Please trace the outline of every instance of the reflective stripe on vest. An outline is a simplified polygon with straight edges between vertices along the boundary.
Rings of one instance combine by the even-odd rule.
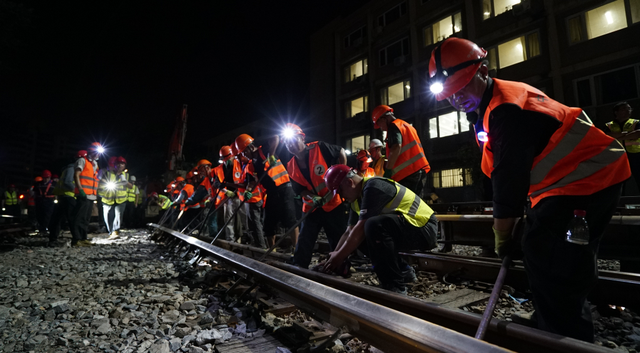
[[[394,213],[403,215],[407,222],[416,227],[423,227],[435,212],[422,200],[413,192],[400,184],[390,179],[376,177],[376,180],[385,180],[388,182],[393,183],[396,188],[396,194],[392,200],[383,207],[381,214],[390,214]],[[355,200],[351,205],[352,209],[357,213],[360,214],[359,200]],[[374,178],[363,178],[362,185],[363,190],[367,182]]]
[[[242,167],[240,178],[236,182],[236,174],[234,171],[234,182],[240,184],[248,182],[247,173],[251,174],[256,181],[258,179],[253,170],[253,163],[248,163]],[[257,184],[252,191],[252,196],[249,200],[245,201],[252,204],[262,201],[264,196],[264,192],[260,184]],[[238,189],[238,193],[240,200],[244,200],[244,194],[243,196],[244,189]]]
[[[165,210],[169,208],[171,204],[171,200],[166,196],[162,195],[158,195],[159,201],[160,206],[162,210]]]
[[[305,178],[298,166],[297,157],[292,158],[288,163],[287,169],[291,178],[299,184],[304,186],[311,192],[316,195],[325,197],[329,191],[324,182],[324,175],[328,167],[317,141],[306,144],[309,154],[307,164],[312,184]],[[337,193],[321,208],[325,211],[328,212],[334,209],[342,203],[341,197]],[[312,207],[308,204],[303,202],[303,212],[308,212]]]
[[[402,136],[402,146],[394,166],[391,168],[393,173],[391,178],[394,180],[399,181],[420,170],[430,171],[430,166],[426,158],[418,135],[416,131],[411,125],[400,119],[394,119],[391,123],[397,126]],[[387,143],[387,156],[389,156],[390,147]]]
[[[621,128],[619,122],[611,121],[605,124],[611,131],[616,133],[625,132],[631,132],[636,130],[636,126],[639,120],[633,119],[628,119]],[[627,152],[632,153],[640,153],[640,139],[636,139],[634,140],[624,140],[624,145]]]
[[[16,191],[14,191],[10,193],[9,191],[5,191],[5,205],[9,206],[16,205],[18,202],[17,194]]]
[[[133,185],[133,187],[131,188],[127,188],[127,201],[130,202],[135,202],[136,200],[136,191],[138,191],[139,190],[137,186],[138,185]]]
[[[87,157],[81,157],[85,159],[84,168],[79,176],[81,186],[84,191],[86,195],[97,195],[99,181],[97,178],[97,170],[98,169],[94,170],[92,161],[90,161]],[[79,193],[78,187],[76,185],[75,194]]]
[[[562,124],[553,134],[544,150],[534,159],[530,176],[529,194],[533,208],[542,198],[558,195],[589,195],[625,180],[631,175],[626,154],[620,143],[594,126],[582,110],[565,106],[549,98],[542,92],[535,88],[522,83],[494,79],[493,97],[484,113],[483,128],[489,135],[491,111],[502,104],[518,105],[521,109],[540,113],[556,119]],[[482,171],[491,178],[494,163],[489,140],[483,145]]]
[[[258,151],[262,159],[265,160],[265,165],[264,169],[274,182],[276,186],[279,186],[286,183],[290,181],[289,175],[283,164],[281,163],[280,159],[276,159],[276,162],[272,167],[265,156],[262,151],[261,146]]]

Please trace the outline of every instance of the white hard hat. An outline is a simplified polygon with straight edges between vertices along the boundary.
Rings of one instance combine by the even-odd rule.
[[[378,139],[372,139],[370,143],[370,146],[373,145],[373,147],[383,147],[383,146],[382,142]]]
[[[136,181],[136,177],[132,175],[129,177],[129,179],[131,182],[135,182]]]

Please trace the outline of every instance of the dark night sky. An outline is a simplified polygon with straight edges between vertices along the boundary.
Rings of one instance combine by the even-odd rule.
[[[184,102],[189,105],[189,121],[186,150],[198,155],[198,142],[216,133],[233,127],[240,122],[269,117],[304,117],[308,112],[308,84],[309,35],[340,14],[363,4],[365,0],[349,2],[348,9],[344,1],[134,1],[38,1],[0,0],[0,20],[10,18],[9,42],[2,41],[10,50],[0,55],[0,113],[10,128],[44,129],[63,132],[79,140],[88,135],[109,143],[115,151],[134,159],[149,159],[152,150],[156,159],[165,155],[175,120]],[[25,14],[12,10],[15,3],[31,10]]]

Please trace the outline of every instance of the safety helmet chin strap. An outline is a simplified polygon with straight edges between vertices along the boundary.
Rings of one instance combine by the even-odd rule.
[[[443,86],[447,78],[453,76],[457,72],[469,66],[482,62],[485,58],[474,59],[466,61],[452,67],[445,69],[442,68],[441,57],[441,45],[436,48],[434,52],[434,56],[436,67],[436,73],[432,79],[437,82],[442,82]]]

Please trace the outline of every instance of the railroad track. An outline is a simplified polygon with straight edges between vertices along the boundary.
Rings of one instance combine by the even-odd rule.
[[[223,247],[214,246],[200,240],[155,224],[148,224],[159,231],[164,241],[181,249],[198,250],[200,256],[207,256],[223,262],[229,266],[246,275],[246,281],[255,285],[265,285],[274,289],[293,304],[311,314],[336,326],[347,326],[352,334],[387,352],[498,352],[506,349],[524,352],[610,352],[606,348],[505,321],[492,319],[485,338],[488,343],[472,339],[481,319],[479,315],[438,305],[332,276],[288,265],[282,262],[289,255],[275,254],[267,259],[269,263],[262,263],[235,252],[252,256],[264,254],[264,250],[225,242],[215,242]],[[233,251],[221,248],[230,247]]]

